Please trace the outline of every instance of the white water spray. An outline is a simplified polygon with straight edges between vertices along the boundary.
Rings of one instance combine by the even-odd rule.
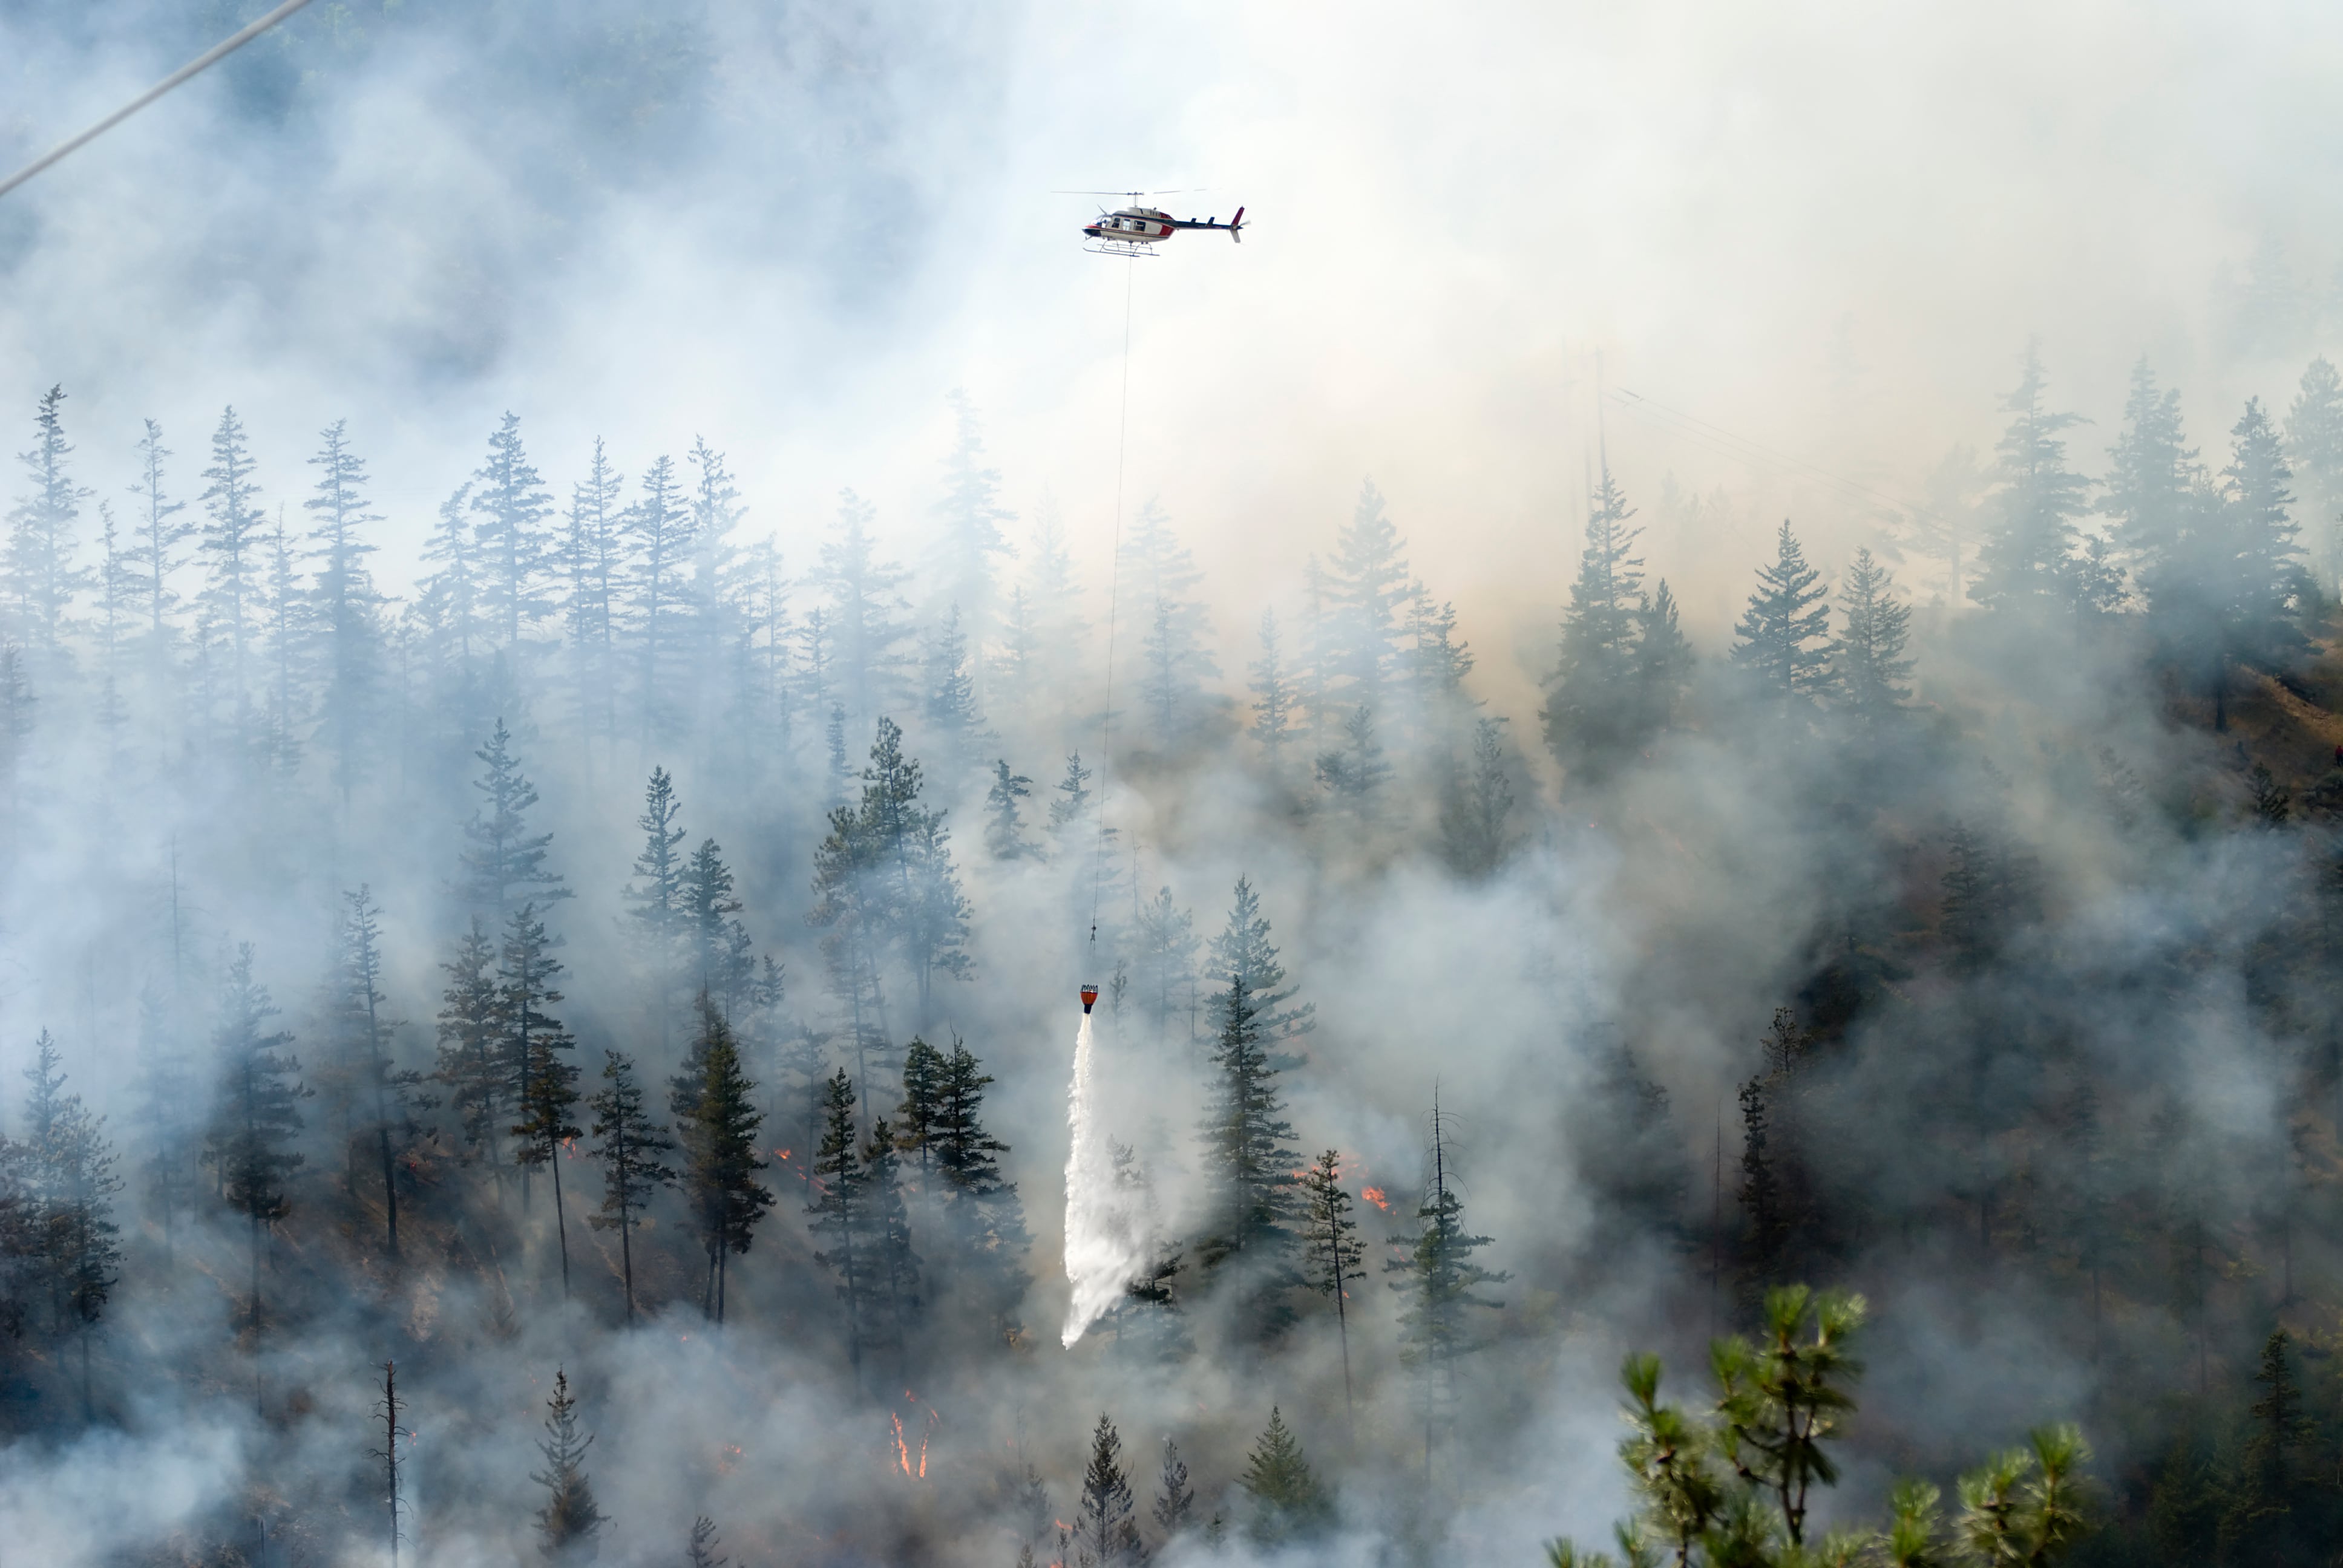
[[[1110,1141],[1101,1126],[1094,1097],[1092,1019],[1085,1012],[1077,1036],[1070,1098],[1071,1146],[1066,1172],[1064,1269],[1072,1292],[1061,1342],[1070,1348],[1121,1299],[1127,1285],[1144,1264],[1146,1240],[1133,1204],[1116,1182]]]

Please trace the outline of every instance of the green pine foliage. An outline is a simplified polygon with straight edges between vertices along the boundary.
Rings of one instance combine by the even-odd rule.
[[[546,1563],[557,1565],[592,1562],[598,1553],[599,1532],[608,1520],[599,1509],[583,1462],[595,1437],[583,1432],[564,1369],[558,1369],[554,1391],[548,1401],[544,1437],[538,1443],[546,1469],[531,1473],[531,1479],[546,1492],[546,1501],[535,1517],[540,1553]]]
[[[501,718],[487,743],[476,754],[485,770],[473,786],[486,799],[466,824],[463,862],[463,892],[469,908],[493,922],[502,922],[514,900],[524,898],[542,906],[571,896],[560,875],[546,868],[545,861],[553,835],[528,833],[527,813],[539,799],[511,749],[512,736]]]
[[[755,1087],[744,1070],[731,1025],[704,991],[698,1000],[699,1028],[680,1072],[670,1082],[670,1109],[682,1161],[679,1183],[707,1261],[703,1314],[719,1323],[724,1320],[729,1258],[748,1253],[758,1226],[777,1198],[757,1177],[769,1163],[759,1156],[759,1131],[764,1118],[755,1102]]]
[[[1787,709],[1799,709],[1813,703],[1827,687],[1829,671],[1829,607],[1818,571],[1808,564],[1786,518],[1777,532],[1775,559],[1758,570],[1758,584],[1738,625],[1731,659],[1748,675],[1760,698]]]
[[[1208,1192],[1207,1230],[1196,1247],[1199,1261],[1208,1276],[1226,1272],[1235,1277],[1250,1332],[1265,1338],[1282,1330],[1293,1316],[1283,1298],[1299,1281],[1292,1261],[1300,1241],[1301,1200],[1294,1172],[1301,1165],[1274,1067],[1265,1050],[1251,988],[1239,971],[1219,1005],[1220,1030],[1212,1060],[1216,1072],[1202,1131],[1203,1169]]]
[[[590,1155],[602,1171],[603,1195],[598,1210],[588,1216],[589,1227],[617,1231],[619,1240],[626,1317],[630,1323],[637,1314],[632,1236],[643,1222],[647,1207],[658,1191],[676,1185],[679,1172],[668,1162],[678,1147],[666,1126],[652,1120],[645,1111],[644,1096],[632,1060],[622,1052],[606,1050],[601,1088],[588,1101],[592,1115]]]
[[[1297,1434],[1284,1422],[1280,1407],[1273,1406],[1268,1422],[1251,1450],[1239,1483],[1249,1502],[1246,1533],[1256,1543],[1272,1548],[1310,1539],[1326,1531],[1333,1521],[1334,1504],[1331,1494],[1311,1468]]]
[[[1875,726],[1888,720],[1909,700],[1913,661],[1908,656],[1910,609],[1896,595],[1892,574],[1874,558],[1868,548],[1858,549],[1838,590],[1842,628],[1830,647],[1830,678],[1838,699],[1859,722]]]
[[[291,1212],[290,1180],[307,1161],[295,1144],[305,1124],[298,1103],[312,1093],[296,1079],[301,1065],[287,1050],[294,1040],[289,1031],[266,1027],[277,1011],[267,988],[255,978],[255,949],[246,942],[238,946],[227,970],[213,1041],[218,1072],[211,1123],[206,1141],[205,1161],[217,1174],[219,1196],[227,1209],[246,1221],[250,1239],[249,1328],[256,1334],[262,1323],[261,1268],[263,1243],[270,1229]]]
[[[1996,447],[1995,516],[1968,597],[1995,610],[2034,613],[2066,601],[2069,564],[2078,538],[2075,520],[2088,509],[2088,482],[2068,467],[2063,432],[2085,421],[2077,415],[2052,411],[2045,405],[2047,379],[2036,343],[2028,342],[2018,384],[2001,405],[2013,417]]]

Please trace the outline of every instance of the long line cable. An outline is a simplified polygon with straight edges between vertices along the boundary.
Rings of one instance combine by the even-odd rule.
[[[310,0],[286,0],[282,5],[193,60],[116,111],[45,154],[0,183],[0,197],[117,125],[148,105],[302,9]]]
[[[1093,908],[1089,940],[1094,947],[1102,893],[1107,830],[1105,813],[1107,770],[1110,759],[1116,622],[1119,590],[1120,533],[1127,445],[1128,390],[1132,296],[1136,256],[1126,260],[1126,311],[1118,430],[1118,457],[1114,500],[1104,706],[1101,717],[1101,737],[1097,771],[1099,779],[1098,823],[1093,877]]]

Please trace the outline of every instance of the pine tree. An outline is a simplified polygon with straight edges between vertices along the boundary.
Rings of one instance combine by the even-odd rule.
[[[1483,718],[1475,722],[1472,768],[1463,777],[1452,776],[1443,799],[1440,823],[1447,863],[1461,876],[1478,879],[1492,874],[1503,863],[1512,848],[1508,823],[1514,803],[1503,736],[1503,719]]]
[[[2323,355],[2308,366],[2288,415],[2285,432],[2287,458],[2302,487],[2303,512],[2309,548],[2322,586],[2331,596],[2343,578],[2343,377]]]
[[[170,586],[171,576],[184,562],[179,548],[198,531],[193,523],[175,520],[186,503],[170,498],[164,488],[164,464],[174,454],[162,445],[163,434],[157,422],[146,418],[138,446],[140,478],[129,490],[138,502],[133,558],[140,581],[147,592],[150,641],[158,668],[167,660],[171,631],[168,618],[179,600]]]
[[[1661,578],[1653,596],[1638,601],[1635,661],[1642,732],[1647,736],[1673,729],[1694,668],[1696,656],[1680,628],[1676,601],[1667,582]]]
[[[602,1088],[588,1102],[594,1118],[590,1131],[596,1141],[589,1154],[602,1168],[604,1190],[598,1210],[588,1217],[588,1225],[598,1230],[617,1230],[621,1245],[622,1275],[627,1319],[631,1324],[635,1317],[635,1293],[631,1258],[631,1233],[642,1221],[644,1210],[658,1189],[675,1185],[679,1173],[665,1161],[678,1148],[663,1125],[649,1119],[632,1060],[617,1050],[606,1050]]]
[[[994,764],[993,779],[986,796],[990,815],[985,835],[986,850],[996,861],[1039,858],[1041,848],[1027,837],[1019,802],[1031,797],[1032,779],[1014,772],[1003,758]]]
[[[1563,762],[1597,767],[1634,742],[1641,705],[1635,675],[1635,612],[1640,601],[1643,558],[1632,553],[1643,530],[1628,524],[1634,514],[1608,467],[1606,454],[1593,494],[1579,569],[1563,620],[1559,658],[1542,718],[1546,744]]]
[[[1218,999],[1219,1037],[1212,1058],[1216,1073],[1202,1129],[1202,1161],[1209,1191],[1209,1231],[1198,1246],[1199,1261],[1212,1274],[1237,1261],[1246,1264],[1249,1327],[1262,1338],[1282,1331],[1292,1316],[1282,1297],[1299,1280],[1292,1265],[1301,1207],[1294,1174],[1300,1161],[1276,1081],[1277,1070],[1265,1051],[1252,989],[1241,972],[1235,972],[1230,989]]]
[[[287,1184],[305,1159],[292,1145],[304,1124],[297,1103],[311,1093],[293,1078],[301,1066],[283,1050],[293,1041],[289,1031],[263,1030],[277,1010],[267,989],[254,977],[254,949],[246,942],[239,946],[228,970],[214,1040],[221,1074],[205,1158],[218,1172],[221,1194],[228,1208],[246,1218],[250,1231],[251,1282],[250,1328],[256,1335],[261,1322],[260,1263],[265,1230],[291,1211]]]
[[[900,590],[906,576],[894,563],[881,559],[870,532],[876,511],[850,491],[842,492],[837,537],[821,547],[811,583],[827,593],[827,628],[834,652],[839,696],[851,719],[869,720],[892,706],[901,692],[903,674],[900,647],[910,634],[900,617],[905,608]]]
[[[466,518],[471,493],[469,484],[458,487],[438,507],[435,527],[422,551],[423,560],[437,568],[422,577],[420,595],[411,612],[417,619],[442,677],[452,686],[471,678],[476,647],[485,650],[488,638],[482,616],[486,595],[481,565],[472,527]]]
[[[499,960],[499,1012],[508,1030],[506,1051],[513,1076],[511,1098],[517,1118],[509,1131],[516,1141],[516,1162],[521,1169],[524,1203],[528,1192],[528,1173],[540,1166],[550,1171],[565,1300],[569,1288],[565,1204],[561,1181],[563,1146],[583,1134],[571,1120],[578,1099],[578,1068],[566,1053],[574,1050],[575,1040],[549,1010],[565,999],[554,986],[563,968],[550,951],[556,945],[531,902],[512,912]]]
[[[734,918],[744,907],[734,894],[734,879],[715,840],[709,838],[697,849],[684,870],[681,913],[690,971],[686,980],[715,999],[729,1015],[747,1002],[757,974],[745,928]]]
[[[2179,550],[2191,522],[2193,499],[2206,480],[2196,449],[2186,446],[2178,390],[2159,387],[2145,357],[2133,368],[2121,435],[2108,451],[2109,464],[2100,509],[2114,518],[2116,540],[2137,574],[2147,578],[2158,575]]]
[[[213,623],[224,628],[228,643],[227,696],[236,723],[244,722],[244,706],[249,692],[247,650],[254,613],[260,602],[266,567],[264,517],[243,427],[232,407],[228,407],[212,437],[213,464],[201,474],[210,483],[201,496],[207,518],[199,544],[210,562],[202,606]]]
[[[965,950],[970,936],[969,908],[950,855],[945,812],[920,805],[923,785],[920,763],[903,751],[901,729],[890,719],[881,717],[864,772],[860,808],[844,847],[863,881],[861,891],[878,930],[890,941],[914,980],[922,1028],[930,1018],[933,980],[940,974],[965,980],[974,968]]]
[[[447,1088],[464,1143],[501,1179],[500,1142],[510,1101],[497,981],[495,943],[482,920],[475,915],[449,960],[440,967],[449,979],[437,1019],[437,1055],[433,1078]]]
[[[937,508],[940,526],[932,554],[937,578],[956,616],[965,611],[970,641],[980,651],[989,639],[995,625],[995,558],[1017,554],[1001,529],[1015,516],[999,504],[1000,473],[985,466],[985,448],[975,407],[964,392],[956,389],[946,397],[954,415],[957,440],[944,466],[945,493]]]
[[[633,864],[633,879],[623,892],[647,967],[656,978],[655,1006],[663,1031],[679,965],[691,935],[689,870],[687,859],[676,852],[687,834],[679,822],[680,809],[671,777],[664,768],[654,767],[647,781],[644,810],[635,823],[645,834],[644,847]]]
[[[377,548],[364,537],[365,527],[384,520],[368,509],[364,491],[367,479],[364,463],[348,447],[346,420],[337,420],[321,433],[321,450],[307,462],[320,472],[311,496],[302,505],[313,520],[307,538],[310,558],[320,564],[312,588],[315,623],[326,647],[321,727],[334,758],[336,785],[347,805],[373,741],[384,681],[380,609],[383,600],[365,559]]]
[[[1335,1308],[1345,1382],[1346,1408],[1353,1398],[1347,1340],[1347,1305],[1350,1285],[1364,1279],[1364,1249],[1357,1235],[1357,1224],[1350,1216],[1352,1199],[1341,1182],[1339,1151],[1330,1150],[1322,1151],[1302,1178],[1302,1234],[1305,1246],[1304,1279],[1309,1287],[1330,1299]]]
[[[1281,1410],[1273,1405],[1270,1421],[1250,1452],[1240,1483],[1252,1506],[1247,1533],[1261,1545],[1273,1547],[1316,1534],[1332,1522],[1332,1502],[1312,1471],[1298,1439],[1282,1420]]]
[[[1997,446],[1996,508],[1999,518],[1979,555],[1977,575],[1968,597],[1991,609],[2016,610],[2061,600],[2077,534],[2073,520],[2087,510],[2087,481],[2066,467],[2066,445],[2059,433],[2085,421],[2077,415],[2050,412],[2043,404],[2046,382],[2036,343],[2028,342],[2019,386],[2003,400],[2002,409],[2015,416]]]
[[[1737,1091],[1744,1133],[1736,1198],[1744,1211],[1749,1269],[1752,1276],[1764,1282],[1779,1277],[1790,1232],[1783,1184],[1772,1147],[1772,1096],[1775,1086],[1762,1073],[1744,1082]]]
[[[44,1278],[56,1331],[73,1333],[78,1342],[84,1420],[93,1420],[89,1340],[119,1281],[122,1258],[113,1202],[122,1187],[113,1146],[104,1134],[105,1119],[90,1112],[79,1094],[65,1092],[60,1051],[45,1029],[36,1041],[34,1065],[24,1073],[28,1083],[25,1148],[33,1179],[22,1199],[37,1270]]]
[[[553,509],[551,493],[543,488],[541,477],[529,463],[518,431],[519,418],[508,410],[489,439],[487,457],[474,475],[470,506],[479,518],[476,537],[486,570],[484,586],[488,612],[499,631],[503,647],[518,645],[525,626],[548,613],[539,579],[545,575],[550,548],[546,523]]]
[[[682,1156],[680,1186],[709,1262],[703,1312],[719,1323],[724,1321],[728,1256],[749,1251],[757,1225],[777,1200],[756,1177],[768,1164],[759,1157],[758,1132],[764,1117],[755,1107],[755,1087],[743,1069],[731,1027],[704,992],[698,1000],[699,1030],[681,1073],[671,1081],[670,1107]]]
[[[1411,645],[1405,653],[1405,666],[1418,719],[1427,737],[1443,740],[1453,735],[1457,721],[1481,705],[1466,694],[1463,683],[1477,662],[1467,643],[1456,638],[1457,617],[1453,602],[1437,602],[1419,584],[1409,608],[1408,625]]]
[[[1415,594],[1399,533],[1385,515],[1383,498],[1370,480],[1363,484],[1351,521],[1338,532],[1334,548],[1324,567],[1327,623],[1326,663],[1331,699],[1352,706],[1385,704],[1401,656],[1399,645],[1402,614]]]
[[[1383,788],[1390,782],[1392,769],[1375,730],[1375,717],[1372,708],[1362,703],[1346,714],[1342,724],[1342,746],[1319,753],[1314,769],[1319,784],[1343,808],[1356,818],[1366,819],[1374,815]]]
[[[417,1131],[413,1115],[422,1074],[394,1066],[391,1043],[402,1021],[387,1015],[381,986],[384,958],[378,916],[369,888],[365,885],[345,895],[328,1011],[329,1050],[346,1064],[343,1073],[356,1090],[378,1160],[385,1199],[386,1245],[392,1258],[399,1255],[397,1161],[412,1145]]]
[[[865,1338],[865,1322],[875,1288],[867,1241],[868,1221],[864,1174],[858,1151],[854,1111],[856,1096],[852,1081],[841,1068],[828,1081],[823,1105],[823,1126],[814,1164],[813,1199],[806,1211],[821,1249],[815,1253],[817,1262],[839,1274],[839,1294],[846,1311],[850,1364],[860,1378]]]
[[[1217,664],[1209,650],[1210,614],[1204,603],[1190,597],[1202,578],[1190,553],[1172,532],[1168,516],[1151,500],[1142,507],[1121,552],[1121,598],[1141,628],[1140,702],[1152,721],[1158,742],[1168,746],[1181,740],[1203,717],[1206,702],[1203,682],[1219,675]]]
[[[1484,1346],[1468,1321],[1467,1311],[1496,1312],[1503,1303],[1479,1292],[1509,1280],[1510,1274],[1486,1270],[1473,1257],[1491,1238],[1471,1234],[1464,1222],[1462,1201],[1454,1188],[1443,1113],[1435,1101],[1431,1127],[1432,1180],[1417,1211],[1417,1235],[1397,1240],[1407,1254],[1386,1261],[1385,1271],[1400,1277],[1391,1282],[1405,1302],[1398,1319],[1403,1362],[1416,1372],[1428,1474],[1437,1434],[1448,1422],[1456,1405],[1458,1362]]]
[[[1158,1490],[1150,1513],[1168,1544],[1193,1526],[1194,1493],[1190,1484],[1188,1467],[1181,1458],[1175,1442],[1168,1436],[1164,1440],[1162,1462],[1159,1476]]]
[[[1837,1468],[1823,1444],[1855,1405],[1845,1385],[1861,1369],[1849,1356],[1849,1343],[1867,1313],[1863,1297],[1835,1291],[1817,1295],[1802,1284],[1769,1290],[1764,1301],[1764,1336],[1755,1343],[1735,1335],[1712,1346],[1712,1367],[1721,1389],[1717,1410],[1728,1433],[1725,1457],[1758,1491],[1773,1493],[1793,1548],[1803,1544],[1811,1486],[1835,1483]],[[1985,1561],[2012,1561],[1996,1553]]]
[[[1201,944],[1194,933],[1192,912],[1178,909],[1168,885],[1138,911],[1136,928],[1141,1009],[1159,1044],[1165,1038],[1172,1017],[1188,1009],[1195,989],[1194,959]]]
[[[1830,678],[1840,701],[1863,723],[1875,725],[1893,716],[1912,694],[1906,685],[1913,664],[1906,653],[1909,633],[1909,608],[1896,597],[1892,575],[1865,548],[1858,548],[1839,592],[1843,628],[1830,648]]]
[[[943,1231],[953,1246],[954,1267],[1003,1342],[1015,1342],[1020,1331],[1015,1312],[1029,1282],[1021,1263],[1030,1243],[1016,1186],[1003,1178],[999,1159],[1011,1146],[988,1133],[980,1116],[985,1090],[994,1082],[963,1042],[956,1039],[949,1055],[939,1052],[933,1065],[932,1117],[922,1148],[923,1163],[932,1158],[944,1201]]]
[[[2239,664],[2263,670],[2281,670],[2293,664],[2310,646],[2301,628],[2305,586],[2288,486],[2292,478],[2277,430],[2258,399],[2250,399],[2233,430],[2232,460],[2222,471],[2226,547],[2219,555],[2226,590],[2224,653]]]
[[[1061,798],[1050,803],[1049,819],[1051,832],[1062,847],[1075,840],[1090,817],[1092,790],[1088,787],[1096,771],[1082,765],[1079,749],[1068,754],[1066,772],[1052,790]]]
[[[88,573],[75,566],[76,528],[82,503],[96,492],[73,483],[67,460],[74,448],[65,437],[60,409],[65,395],[58,385],[42,395],[37,405],[34,448],[19,455],[31,487],[9,514],[5,564],[5,589],[14,605],[14,618],[23,641],[39,658],[54,666],[64,655],[75,596],[88,587]]]
[[[1296,729],[1296,695],[1284,668],[1280,630],[1273,611],[1264,610],[1259,626],[1260,658],[1249,667],[1254,719],[1249,733],[1262,747],[1272,775],[1280,769],[1284,749],[1293,740]]]
[[[513,899],[525,896],[534,904],[547,904],[572,896],[561,875],[547,869],[544,862],[553,834],[529,834],[526,814],[539,799],[511,749],[511,734],[500,718],[486,745],[473,754],[486,769],[473,786],[486,799],[485,809],[477,809],[464,827],[468,848],[463,852],[463,896],[470,910],[493,920],[504,920]]]
[[[1315,1030],[1315,1003],[1292,1004],[1300,987],[1290,983],[1278,950],[1270,940],[1271,923],[1262,912],[1260,899],[1248,876],[1238,879],[1227,923],[1208,946],[1207,971],[1216,978],[1222,975],[1241,976],[1254,1018],[1253,1027],[1266,1046],[1288,1048],[1271,1060],[1277,1068],[1298,1064],[1302,1059],[1295,1052],[1302,1037]],[[1225,1018],[1230,991],[1221,990],[1206,998],[1207,1011],[1215,1018]]]
[[[1776,560],[1758,571],[1758,585],[1735,631],[1739,640],[1731,652],[1734,662],[1749,672],[1762,696],[1788,707],[1804,707],[1824,689],[1828,670],[1829,609],[1817,571],[1808,565],[1786,519],[1778,530]]]
[[[615,749],[618,730],[617,698],[621,601],[629,568],[626,509],[621,503],[623,477],[609,462],[601,437],[593,440],[586,478],[575,483],[558,561],[563,579],[561,614],[576,683],[574,702],[582,732],[599,730],[606,746]]]
[[[895,1350],[897,1380],[909,1379],[908,1360],[923,1303],[920,1281],[920,1260],[913,1249],[907,1206],[902,1193],[896,1137],[884,1116],[876,1116],[862,1151],[861,1179],[868,1230],[866,1256],[878,1299],[884,1303],[882,1340]]]
[[[382,1463],[384,1474],[384,1498],[387,1513],[387,1534],[391,1568],[397,1568],[399,1547],[406,1538],[402,1526],[403,1494],[398,1442],[400,1436],[399,1419],[406,1407],[397,1393],[395,1361],[382,1362],[383,1397],[374,1405],[374,1412],[383,1422],[384,1447],[368,1452],[368,1457]]]
[[[547,1502],[536,1516],[541,1554],[549,1564],[591,1562],[598,1553],[598,1536],[606,1518],[599,1510],[582,1464],[594,1438],[582,1432],[564,1369],[558,1369],[555,1392],[548,1402],[547,1436],[538,1443],[547,1469],[532,1473],[531,1479],[548,1492]]]
[[[1121,1438],[1110,1418],[1102,1412],[1094,1429],[1080,1495],[1077,1533],[1079,1561],[1094,1568],[1137,1563],[1144,1558],[1134,1516],[1134,1503],[1128,1471],[1121,1460]]]
[[[697,436],[689,459],[699,475],[691,498],[692,541],[691,575],[687,588],[688,617],[684,627],[689,689],[694,698],[689,716],[693,732],[705,736],[715,730],[725,710],[724,692],[727,666],[736,678],[739,668],[733,657],[745,637],[736,591],[739,586],[738,548],[730,539],[746,512],[723,456]]]
[[[273,767],[287,779],[297,772],[301,751],[297,731],[306,715],[307,682],[304,658],[308,629],[292,550],[280,508],[277,521],[266,540],[267,573],[266,648],[269,664],[269,707],[266,749]]]
[[[928,651],[928,668],[923,710],[928,728],[956,772],[969,764],[977,745],[989,737],[986,723],[978,705],[969,638],[962,632],[960,606],[951,605]]]
[[[624,514],[630,571],[626,617],[635,645],[639,743],[646,748],[672,732],[679,716],[672,690],[680,648],[686,638],[687,578],[694,540],[694,523],[670,458],[662,455],[641,475],[637,500]]]
[[[708,1515],[695,1517],[687,1543],[686,1568],[727,1568],[729,1559],[716,1553],[716,1547],[720,1544],[714,1523]]]

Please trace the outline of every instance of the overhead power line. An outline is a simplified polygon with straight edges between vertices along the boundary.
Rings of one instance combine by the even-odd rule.
[[[172,74],[126,105],[32,162],[0,183],[0,197],[117,125],[158,98],[273,27],[309,4],[309,0],[287,0],[280,5]]]

